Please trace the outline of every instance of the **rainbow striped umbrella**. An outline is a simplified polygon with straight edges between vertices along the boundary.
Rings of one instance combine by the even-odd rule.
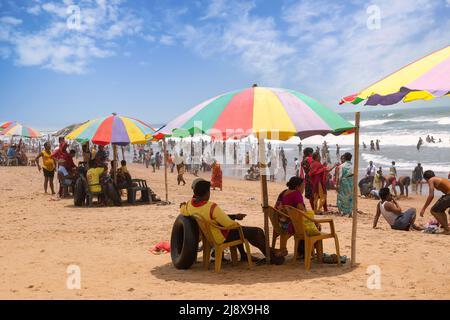
[[[150,126],[142,121],[136,119],[120,116],[113,114],[113,115],[89,121],[80,126],[66,136],[66,139],[71,140],[75,140],[82,143],[84,142],[91,141],[95,144],[100,145],[106,145],[110,144],[123,146],[130,144],[146,144],[151,137],[155,130]]]
[[[42,137],[42,134],[38,131],[30,127],[27,127],[22,125],[18,123],[15,123],[9,126],[0,133],[0,135],[9,136],[17,136],[29,138],[37,138]]]
[[[437,97],[450,96],[450,45],[424,57],[404,67],[365,89],[359,93],[342,98],[339,104],[348,103],[357,104],[367,99],[366,105],[391,105],[401,101],[406,102],[417,100],[429,100]]]
[[[205,133],[217,139],[242,138],[252,134],[270,139],[286,140],[293,136],[298,136],[303,139],[315,135],[325,135],[329,133],[340,134],[352,132],[354,126],[344,119],[312,98],[302,93],[292,90],[276,88],[260,87],[255,86],[246,89],[229,92],[210,99],[196,106],[166,125],[160,132],[167,134],[172,134],[176,136],[187,136],[196,133]]]
[[[8,121],[10,122],[4,122],[0,123],[0,132],[7,128],[16,122]]]

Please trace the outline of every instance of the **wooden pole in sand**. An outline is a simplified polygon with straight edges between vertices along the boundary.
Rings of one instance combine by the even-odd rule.
[[[117,145],[114,144],[113,147],[113,178],[115,185],[117,182],[117,172],[116,174],[117,168],[118,154]]]
[[[163,139],[163,143],[164,161],[164,166],[165,184],[165,200],[167,204],[168,202],[168,173],[167,168],[168,164],[167,149],[167,145],[165,137]]]
[[[260,174],[261,180],[262,204],[263,211],[264,215],[264,227],[266,247],[266,258],[267,264],[270,264],[270,254],[269,235],[269,231],[268,202],[268,191],[266,171],[265,143],[264,138],[260,137],[258,141],[259,151]]]
[[[352,228],[351,251],[351,265],[353,268],[356,264],[356,246],[357,226],[358,204],[358,183],[359,161],[359,138],[360,116],[360,112],[355,112],[355,124],[356,130],[355,128],[354,145],[354,160],[353,191],[353,203]]]

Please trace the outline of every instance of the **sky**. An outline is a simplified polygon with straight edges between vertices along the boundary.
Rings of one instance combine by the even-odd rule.
[[[39,129],[56,129],[75,123],[107,115],[113,112],[141,119],[153,124],[163,124],[205,100],[221,93],[248,87],[255,83],[260,86],[289,88],[309,95],[328,107],[339,112],[354,110],[375,110],[371,107],[337,106],[341,97],[358,92],[388,74],[425,55],[448,45],[450,41],[450,0],[353,0],[345,1],[305,0],[200,0],[186,1],[164,0],[70,0],[56,1],[34,0],[0,0],[0,121],[15,120]],[[443,98],[432,101],[407,104],[410,108],[437,105],[450,105],[450,98]]]

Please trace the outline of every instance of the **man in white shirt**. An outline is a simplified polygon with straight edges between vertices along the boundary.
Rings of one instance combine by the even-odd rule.
[[[369,177],[371,185],[373,185],[374,178],[376,173],[376,168],[373,163],[373,161],[371,161],[370,160],[369,165],[366,170],[366,177]]]

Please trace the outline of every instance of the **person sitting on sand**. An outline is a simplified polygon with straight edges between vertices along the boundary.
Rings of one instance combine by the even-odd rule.
[[[409,195],[409,185],[411,184],[411,180],[409,176],[400,176],[398,180],[398,184],[400,189],[400,196],[402,196],[406,195],[407,198]]]
[[[246,215],[242,214],[232,215],[228,215],[216,204],[210,200],[211,184],[209,181],[200,180],[195,183],[193,198],[189,201],[180,204],[180,213],[185,216],[191,216],[194,214],[198,214],[204,219],[216,225],[224,227],[231,227],[239,224],[234,220],[243,220]],[[264,256],[266,253],[265,236],[264,232],[261,228],[242,226],[243,235],[251,244],[259,249]],[[236,229],[225,232],[215,228],[210,229],[214,238],[217,243],[231,242],[240,239],[239,231]],[[280,264],[284,262],[284,257],[280,256],[279,252],[271,251],[271,262],[275,264]],[[247,260],[247,255],[244,249],[243,245],[239,245],[238,249],[240,253],[242,262]]]
[[[374,230],[376,228],[380,215],[382,215],[391,227],[392,229],[397,230],[408,231],[412,229],[417,230],[423,230],[414,224],[416,217],[416,209],[412,208],[405,210],[407,211],[402,212],[402,210],[391,194],[389,188],[383,188],[379,191],[379,195],[381,199],[377,206],[377,211],[374,219],[373,226]]]
[[[450,206],[450,180],[445,178],[436,177],[433,171],[429,170],[424,172],[424,178],[428,184],[429,188],[429,195],[420,213],[420,216],[423,217],[426,209],[430,205],[434,198],[434,190],[436,189],[440,191],[444,194],[433,206],[431,209],[431,213],[436,219],[444,229],[444,234],[450,235],[450,229],[448,224],[448,220],[446,215],[446,211]]]
[[[52,152],[51,151],[51,147],[49,142],[45,142],[44,149],[35,159],[36,164],[39,171],[43,170],[44,178],[44,190],[46,194],[48,190],[48,184],[50,184],[50,188],[53,196],[55,193],[54,188],[54,184],[53,182],[56,168],[56,164],[55,160],[51,156]],[[42,170],[38,160],[42,157],[43,159],[43,163]]]

